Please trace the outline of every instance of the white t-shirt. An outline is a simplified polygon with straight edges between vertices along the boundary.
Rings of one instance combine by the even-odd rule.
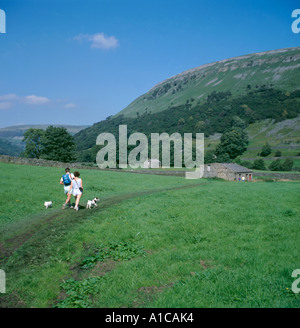
[[[79,189],[81,186],[82,188],[82,181],[79,177],[77,180],[73,179],[72,181],[72,185],[73,195],[75,196],[82,193],[81,192]]]

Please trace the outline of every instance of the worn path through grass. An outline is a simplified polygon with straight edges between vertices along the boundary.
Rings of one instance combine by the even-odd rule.
[[[82,220],[95,215],[95,211],[100,211],[114,205],[126,200],[156,193],[174,190],[178,190],[192,188],[209,183],[210,182],[204,181],[194,184],[185,185],[166,188],[162,188],[122,194],[107,197],[101,200],[101,202],[98,207],[91,210],[87,210],[82,206],[78,213],[68,209],[64,210],[56,210],[52,211],[47,215],[37,215],[35,220],[25,227],[25,232],[23,222],[20,227],[16,226],[13,232],[9,230],[6,235],[2,233],[0,245],[0,263],[6,260],[20,247],[26,242],[30,240],[36,233],[39,240],[39,235],[43,235],[43,239],[51,235],[51,232],[56,232],[55,226],[65,229],[71,225],[82,222]]]

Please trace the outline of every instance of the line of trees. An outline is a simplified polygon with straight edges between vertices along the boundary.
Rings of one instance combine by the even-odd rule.
[[[253,163],[246,161],[240,161],[239,164],[251,169],[261,170],[280,171],[292,171],[294,164],[293,160],[290,158],[288,158],[283,161],[282,162],[279,158],[271,162],[269,166],[266,166],[266,164],[265,160],[261,159],[255,159]]]
[[[65,162],[71,162],[76,159],[75,152],[75,147],[74,138],[68,132],[65,127],[57,127],[49,126],[46,130],[30,128],[24,134],[23,142],[26,142],[25,150],[22,154],[22,156],[30,158],[40,158],[50,160]]]

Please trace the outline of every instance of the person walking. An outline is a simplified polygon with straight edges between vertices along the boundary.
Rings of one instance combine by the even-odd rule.
[[[62,209],[65,209],[67,205],[71,208],[72,208],[70,201],[71,199],[72,192],[69,193],[69,189],[71,185],[73,178],[74,180],[74,175],[71,173],[69,168],[66,168],[65,170],[65,174],[61,177],[60,182],[61,185],[64,185],[64,192],[67,196],[67,198],[65,202],[62,207]]]
[[[72,193],[75,198],[75,206],[74,208],[77,212],[79,209],[79,202],[83,192],[83,185],[82,180],[83,179],[79,178],[80,174],[78,171],[75,171],[74,174],[74,178],[71,182],[71,184],[69,188],[69,193],[73,192]]]

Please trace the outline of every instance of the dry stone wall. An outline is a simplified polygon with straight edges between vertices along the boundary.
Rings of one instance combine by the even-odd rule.
[[[98,166],[95,166],[94,163],[66,163],[41,159],[26,158],[20,157],[16,157],[4,155],[0,155],[0,162],[10,163],[14,164],[39,166],[56,167],[64,168],[68,167],[72,170],[77,169],[88,169],[99,170]],[[181,171],[155,170],[151,169],[147,170],[125,169],[101,169],[104,170],[123,172],[135,173],[142,174],[149,174],[170,176],[185,177],[185,171]],[[205,165],[203,178],[213,178],[217,177],[222,178],[228,180],[231,174],[228,169],[224,168],[221,164],[217,163],[210,164],[210,170],[208,170],[208,165]],[[279,179],[296,180],[300,180],[300,174],[287,173],[265,172],[253,172],[254,177],[263,176],[267,176]]]

